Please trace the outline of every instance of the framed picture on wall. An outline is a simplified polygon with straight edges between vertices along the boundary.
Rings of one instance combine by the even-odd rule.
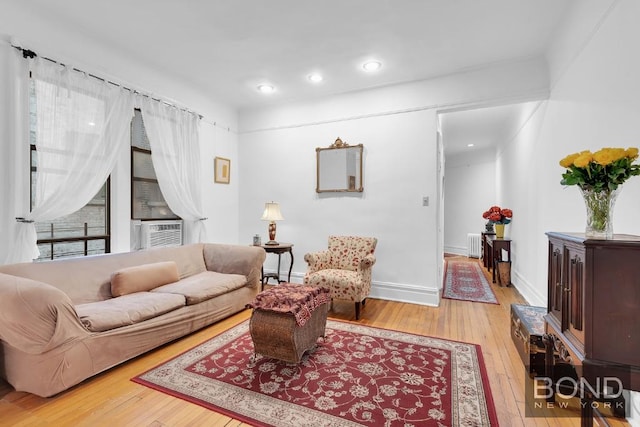
[[[217,183],[230,184],[230,159],[219,157],[215,157],[214,162],[214,182]]]

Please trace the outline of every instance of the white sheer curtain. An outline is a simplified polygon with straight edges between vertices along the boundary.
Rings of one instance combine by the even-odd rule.
[[[129,148],[130,141],[127,137],[134,108],[134,97],[129,91],[44,59],[37,58],[32,65],[32,77],[35,94],[37,168],[35,180],[34,205],[31,212],[23,215],[26,222],[19,223],[14,262],[31,260],[38,257],[37,236],[33,222],[50,221],[78,210],[88,203],[103,185],[114,167],[118,155]]]
[[[206,241],[206,230],[202,210],[201,177],[199,135],[200,118],[194,114],[146,97],[141,101],[141,110],[146,132],[151,146],[152,160],[162,194],[171,210],[183,219],[185,226],[185,243],[194,243]]]
[[[0,210],[0,243],[0,264],[9,263],[13,256],[13,244],[8,243],[14,241],[17,226],[15,218],[22,210],[17,207],[28,206],[29,187],[28,182],[28,144],[29,130],[28,126],[29,118],[28,100],[29,86],[29,70],[28,63],[22,58],[22,52],[12,47],[9,41],[0,39],[0,153]]]

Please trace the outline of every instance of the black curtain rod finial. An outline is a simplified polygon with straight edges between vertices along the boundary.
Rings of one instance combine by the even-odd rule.
[[[23,58],[33,58],[37,57],[37,54],[34,52],[30,50],[26,49],[22,49],[22,52]]]

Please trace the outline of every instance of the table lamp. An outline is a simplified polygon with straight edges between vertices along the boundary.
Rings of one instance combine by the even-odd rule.
[[[268,232],[269,230],[269,241],[264,244],[269,245],[278,245],[279,243],[275,240],[276,234],[276,225],[275,221],[282,220],[284,219],[280,211],[279,204],[275,202],[267,202],[261,219],[264,220],[269,221]]]

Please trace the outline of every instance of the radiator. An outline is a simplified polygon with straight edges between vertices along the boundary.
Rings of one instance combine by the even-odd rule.
[[[482,249],[481,246],[481,235],[476,233],[469,233],[467,236],[467,257],[480,258]]]

